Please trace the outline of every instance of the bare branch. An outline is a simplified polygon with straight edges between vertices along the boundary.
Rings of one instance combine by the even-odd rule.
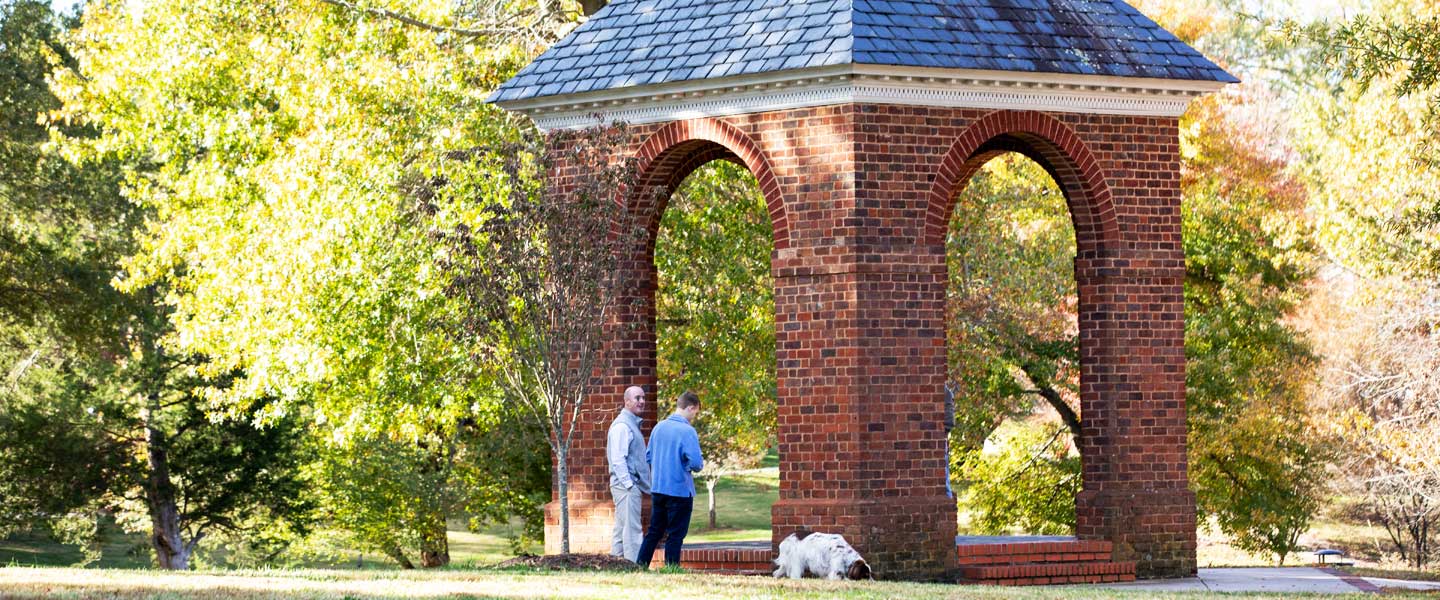
[[[486,37],[506,35],[519,35],[532,33],[529,28],[500,23],[493,24],[487,27],[469,28],[447,26],[432,23],[398,12],[386,9],[371,7],[364,7],[342,0],[319,0],[323,2],[350,11],[396,21],[415,27],[438,33],[445,33],[470,38]]]

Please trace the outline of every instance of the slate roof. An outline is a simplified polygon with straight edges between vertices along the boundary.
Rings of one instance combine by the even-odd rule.
[[[500,87],[488,100],[498,102],[810,67],[853,64],[948,68],[1228,82],[1239,81],[1122,0],[615,0]]]

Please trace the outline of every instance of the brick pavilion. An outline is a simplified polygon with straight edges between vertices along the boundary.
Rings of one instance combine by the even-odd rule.
[[[572,550],[608,552],[612,512],[604,455],[605,432],[627,385],[642,384],[654,393],[656,377],[653,240],[669,195],[691,171],[714,159],[747,166],[764,194],[773,228],[780,496],[772,509],[772,544],[799,528],[844,534],[883,578],[932,579],[954,576],[1011,584],[1187,576],[1196,573],[1195,496],[1187,487],[1179,121],[1190,100],[1238,80],[1121,0],[614,0],[498,89],[489,101],[530,116],[542,130],[596,125],[595,115],[630,123],[641,174],[626,208],[649,223],[650,238],[637,243],[614,342],[622,357],[591,398],[577,433],[571,463]],[[941,389],[945,378],[945,234],[956,195],[984,162],[1013,151],[1042,164],[1064,193],[1076,231],[1083,473],[1075,538],[982,540],[957,547],[955,503],[945,495]],[[772,554],[762,549],[699,551],[685,560],[704,567],[759,570]],[[558,549],[558,516],[547,506],[547,550]]]

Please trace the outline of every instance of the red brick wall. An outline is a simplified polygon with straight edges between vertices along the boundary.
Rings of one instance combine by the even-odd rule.
[[[842,533],[875,566],[878,577],[935,578],[955,569],[955,508],[944,494],[943,431],[940,425],[945,349],[942,303],[946,280],[943,239],[956,194],[983,161],[1005,151],[1024,152],[1048,168],[1068,197],[1077,234],[1076,274],[1080,298],[1084,491],[1076,502],[1080,538],[1112,540],[1118,560],[1135,560],[1141,576],[1183,576],[1195,571],[1194,497],[1186,488],[1182,276],[1177,119],[930,108],[887,105],[839,105],[636,127],[636,154],[644,166],[630,207],[654,233],[670,189],[699,164],[722,157],[748,165],[766,196],[774,225],[781,493],[773,509],[775,543],[798,527]],[[643,384],[653,393],[655,378],[653,239],[635,251],[615,341],[619,359],[591,400],[574,447],[572,507],[580,507],[571,535],[575,549],[603,551],[609,548],[609,497],[603,455],[604,433],[626,385]],[[655,399],[646,426],[672,407],[674,399]],[[547,529],[547,549],[556,549],[555,530]]]

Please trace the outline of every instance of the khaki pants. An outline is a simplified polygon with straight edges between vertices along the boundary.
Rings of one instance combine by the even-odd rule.
[[[611,490],[615,505],[615,523],[613,531],[611,555],[621,556],[633,562],[637,559],[642,541],[641,505],[642,501],[642,493],[637,485],[628,489],[612,486]]]

